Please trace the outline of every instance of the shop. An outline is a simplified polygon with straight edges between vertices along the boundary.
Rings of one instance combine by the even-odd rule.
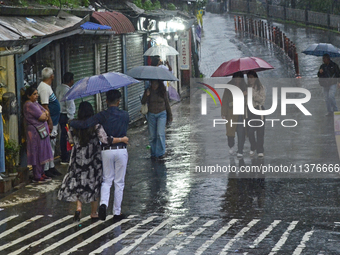
[[[116,33],[112,38],[112,39],[109,43],[100,45],[100,73],[112,71],[125,73],[128,70],[134,67],[144,65],[144,59],[143,54],[145,50],[144,47],[146,39],[146,33],[136,32],[134,27],[130,20],[121,13],[112,11],[114,12],[94,12],[91,19],[95,22],[105,25],[111,26]],[[144,82],[130,85],[121,89],[123,97],[120,107],[128,112],[130,117],[130,121],[133,122],[141,118],[140,109],[141,105],[140,100],[140,95],[142,95],[144,91]],[[106,99],[105,94],[102,94],[100,98],[102,102],[102,106],[105,110],[106,105],[105,103]]]

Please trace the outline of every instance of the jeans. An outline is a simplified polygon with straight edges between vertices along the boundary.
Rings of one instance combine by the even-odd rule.
[[[236,130],[238,141],[238,148],[237,153],[243,154],[244,145],[245,141],[245,128],[243,124],[237,124]],[[234,146],[235,142],[235,137],[229,136],[228,137],[228,145],[231,149]],[[243,117],[239,115],[238,122],[243,122]],[[235,125],[234,123],[233,125]]]
[[[257,123],[255,120],[254,122],[250,124],[253,126],[248,126],[248,134],[251,147],[251,151],[257,151],[257,153],[264,153],[264,141],[265,125],[261,126],[260,127],[260,123]],[[252,118],[252,119],[256,119],[255,118]],[[264,119],[263,122],[265,123]],[[259,119],[260,118],[256,118],[257,119]]]
[[[328,113],[332,113],[339,110],[338,109],[336,103],[335,97],[337,89],[337,84],[336,84],[329,86],[325,86],[324,89],[324,96]]]
[[[69,154],[67,150],[67,138],[66,123],[67,125],[69,118],[68,120],[67,114],[61,114],[60,117],[59,122],[61,130],[60,143],[61,157],[61,161],[63,162],[67,162],[69,159]]]
[[[154,157],[159,157],[164,155],[165,153],[165,130],[167,119],[167,115],[166,111],[164,111],[157,114],[154,114],[149,112],[148,115],[148,121],[149,139],[149,143],[151,147],[151,156]]]
[[[128,159],[128,154],[127,149],[114,149],[112,150],[104,150],[101,152],[102,156],[103,168],[103,180],[101,190],[101,194],[100,205],[104,204],[108,206],[110,194],[110,189],[114,180],[114,200],[113,215],[120,215],[121,211],[121,205],[123,197],[123,193],[125,184],[125,178],[126,170]]]

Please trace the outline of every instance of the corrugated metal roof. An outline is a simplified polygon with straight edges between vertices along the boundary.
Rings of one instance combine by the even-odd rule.
[[[135,32],[135,28],[131,22],[126,16],[121,13],[114,11],[112,12],[94,12],[92,15],[92,19],[93,19],[103,25],[107,25],[111,27],[113,31],[114,31],[118,34],[123,34]]]
[[[97,24],[98,23],[89,22],[85,22],[87,23],[82,24],[80,27],[87,30],[112,30],[112,28],[110,26]]]
[[[33,16],[29,17],[19,16],[0,16],[0,46],[12,46],[28,44],[34,43],[39,39],[66,32],[79,28],[79,26],[84,20],[75,16],[64,12],[60,12],[58,16]]]

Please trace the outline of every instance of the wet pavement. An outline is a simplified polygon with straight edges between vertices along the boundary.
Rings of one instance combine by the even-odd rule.
[[[295,129],[273,128],[266,127],[265,154],[264,161],[249,158],[249,142],[246,141],[244,161],[228,154],[224,126],[214,130],[201,129],[194,117],[197,93],[191,90],[191,96],[172,106],[174,121],[171,127],[167,129],[167,156],[164,162],[150,161],[146,125],[128,130],[130,139],[129,160],[122,209],[127,218],[119,222],[114,222],[111,214],[112,198],[109,207],[110,215],[105,222],[99,221],[93,223],[89,217],[90,205],[83,205],[82,219],[79,224],[72,223],[75,204],[57,201],[57,191],[62,178],[45,185],[30,185],[0,200],[0,254],[193,254],[340,254],[339,234],[340,228],[340,180],[333,178],[265,178],[239,179],[232,175],[218,176],[197,175],[190,170],[191,164],[203,164],[223,159],[223,163],[238,166],[243,165],[295,163],[338,163],[332,120],[324,116],[325,109],[320,90],[315,81],[311,81],[313,100],[305,106],[314,114],[312,118],[305,117],[292,109],[287,113],[303,124]],[[232,58],[252,55],[260,57],[272,64],[276,69],[260,74],[268,90],[274,79],[294,77],[293,66],[278,49],[263,41],[243,35],[235,35],[232,15],[205,15],[200,68],[208,78],[222,62]],[[283,25],[282,30],[294,40],[293,36],[299,31],[295,41],[298,48],[304,48],[309,41],[324,38],[324,31],[308,30],[290,25]],[[303,76],[314,73],[320,63],[318,58],[304,57],[300,53],[300,69]],[[209,107],[211,114],[218,117],[220,109],[211,107],[211,101]],[[272,101],[268,92],[266,105]],[[60,165],[59,169],[65,173],[67,169]]]

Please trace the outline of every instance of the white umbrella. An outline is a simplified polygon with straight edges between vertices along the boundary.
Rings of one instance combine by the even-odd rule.
[[[174,48],[170,46],[164,45],[157,45],[148,49],[144,54],[144,56],[164,56],[175,55],[179,55],[179,52]]]

